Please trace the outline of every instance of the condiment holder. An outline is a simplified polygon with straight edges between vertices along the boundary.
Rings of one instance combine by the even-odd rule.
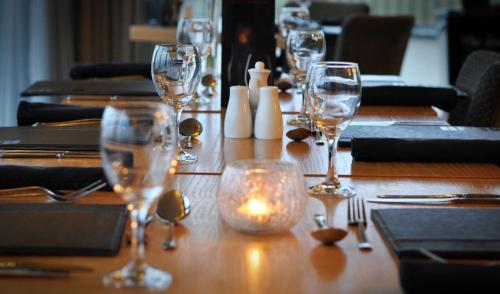
[[[278,88],[273,86],[260,87],[260,94],[259,103],[255,119],[254,130],[254,134],[257,139],[281,139],[283,131],[283,122],[278,93]]]
[[[305,184],[303,176],[296,164],[290,162],[275,160],[243,160],[229,163],[224,170],[222,177],[217,200],[219,211],[225,221],[232,227],[245,233],[266,234],[282,232],[288,230],[296,224],[304,214],[308,198],[305,188]]]
[[[230,97],[229,102],[225,116],[224,125],[224,136],[228,138],[249,138],[252,134],[252,119],[250,109],[248,94],[248,88],[245,86],[232,86],[230,89]]]

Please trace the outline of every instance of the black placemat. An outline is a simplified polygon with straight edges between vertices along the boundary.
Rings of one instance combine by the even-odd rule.
[[[382,209],[372,210],[371,215],[373,221],[394,250],[398,256],[421,256],[419,249],[426,249],[442,257],[473,258],[500,257],[500,208],[485,209],[445,208],[443,209],[413,208],[411,209]]]
[[[0,204],[0,254],[5,255],[64,255],[68,256],[85,255],[91,256],[108,255],[116,255],[120,248],[126,217],[126,205],[80,205],[61,203],[52,203],[50,204]]]
[[[21,101],[18,106],[17,119],[19,126],[28,126],[40,122],[44,123],[51,122],[58,122],[82,119],[97,118],[101,118],[104,110],[104,107],[95,107],[46,103],[35,103],[25,101]]]
[[[434,261],[409,258],[402,258],[400,262],[399,270],[401,287],[403,288],[404,292],[409,294],[414,293],[472,293],[498,293],[500,290],[500,285],[497,278],[500,277],[500,265],[484,265],[456,263],[439,263]]]
[[[106,180],[103,169],[99,167],[55,167],[33,166],[11,165],[0,165],[0,189],[34,186],[42,186],[49,189],[76,190],[86,186],[100,179]],[[111,186],[108,184],[100,190],[112,191]]]
[[[152,81],[148,79],[140,80],[105,80],[93,79],[91,80],[62,80],[40,81],[31,85],[21,93],[21,96],[46,96],[69,95],[108,95],[112,96],[116,95],[127,96],[158,96]]]
[[[486,128],[445,126],[394,126],[357,126],[347,130],[343,137],[348,139],[351,135],[351,153],[355,161],[415,161],[422,162],[432,161],[455,162],[483,162],[500,163],[500,129]]]
[[[58,127],[41,126],[37,127],[4,127],[0,128],[0,151],[3,149],[30,149],[49,150],[98,151],[100,140],[100,129],[97,127],[82,126],[66,127]]]
[[[457,104],[459,93],[453,86],[436,86],[400,83],[402,84],[363,84],[361,100],[361,105],[373,105],[396,106],[434,106],[447,111],[451,110]]]

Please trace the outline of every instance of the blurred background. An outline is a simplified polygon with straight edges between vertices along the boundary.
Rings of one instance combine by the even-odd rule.
[[[0,8],[0,126],[15,125],[16,110],[20,92],[29,85],[37,80],[66,79],[72,66],[81,63],[110,62],[149,62],[154,42],[133,40],[131,25],[149,25],[175,28],[178,20],[182,15],[181,5],[188,2],[195,12],[213,7],[215,16],[220,15],[221,0],[208,1],[194,0],[187,1],[171,0],[1,0]],[[346,0],[298,1],[292,4],[284,0],[276,0],[275,14],[278,20],[281,7],[288,5],[305,5],[309,7],[312,19],[324,25],[339,25],[343,18],[335,19],[328,18],[335,12],[322,8],[329,3],[366,4],[371,15],[412,15],[415,21],[404,57],[401,74],[405,81],[429,84],[444,84],[453,83],[464,57],[470,52],[482,48],[500,52],[500,22],[498,17],[500,0]]]

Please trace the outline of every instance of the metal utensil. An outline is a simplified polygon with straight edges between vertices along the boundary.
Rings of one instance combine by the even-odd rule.
[[[203,127],[201,123],[201,122],[194,118],[190,118],[183,120],[179,125],[179,130],[180,134],[187,137],[186,143],[184,144],[183,148],[190,149],[192,148],[192,138],[198,137],[202,132],[203,131]]]
[[[89,118],[85,119],[82,119],[65,121],[57,122],[38,122],[32,125],[35,126],[41,126],[39,125],[48,126],[79,126],[83,125],[90,126],[99,126],[102,119],[98,118]]]
[[[22,187],[18,188],[0,189],[0,196],[13,196],[17,197],[24,196],[34,196],[43,195],[57,201],[69,201],[78,199],[88,195],[102,188],[106,185],[106,182],[100,179],[82,188],[65,194],[55,190],[51,190],[44,187],[38,186]]]
[[[0,262],[0,276],[21,277],[64,277],[68,276],[72,272],[90,272],[94,269],[87,267],[83,266],[65,265],[47,265],[29,262],[3,261],[5,262]]]
[[[215,88],[217,83],[214,75],[209,73],[209,74],[204,75],[201,80],[201,84],[206,88],[202,91],[202,94],[208,97],[213,97],[215,94]]]
[[[373,203],[396,204],[413,204],[432,205],[455,204],[459,203],[462,204],[468,203],[473,204],[493,204],[500,205],[500,198],[413,198],[409,199],[397,198],[390,199],[388,198],[384,199],[378,198],[374,198],[366,200]]]
[[[45,150],[23,149],[0,149],[0,158],[57,158],[61,159],[66,158],[83,158],[87,159],[92,158],[100,159],[100,155],[98,151],[75,151],[67,150],[69,151],[57,150]]]
[[[319,229],[310,233],[312,237],[326,245],[330,246],[343,239],[347,235],[346,231],[338,228],[328,227],[326,217],[321,214],[316,214],[314,219],[319,228]]]
[[[180,191],[170,190],[161,196],[160,200],[158,202],[156,211],[156,215],[159,220],[167,226],[168,230],[166,239],[162,245],[164,249],[168,250],[172,250],[176,248],[176,243],[174,237],[175,223],[183,219],[188,216],[191,210],[189,198],[184,197]]]
[[[359,198],[348,198],[348,225],[356,225],[359,227],[358,232],[358,239],[359,237],[358,248],[361,250],[371,250],[372,247],[366,236],[365,230],[367,223],[366,216],[365,207],[363,199]]]
[[[378,198],[391,199],[395,198],[398,199],[413,199],[432,198],[446,199],[463,198],[461,199],[469,198],[467,199],[476,198],[486,198],[491,199],[500,198],[500,195],[496,194],[488,194],[466,193],[456,193],[454,194],[440,194],[432,195],[428,194],[416,195],[389,195],[383,194],[377,195]]]

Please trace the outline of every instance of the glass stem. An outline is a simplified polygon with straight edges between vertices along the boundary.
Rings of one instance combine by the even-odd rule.
[[[182,109],[175,108],[176,114],[176,123],[177,141],[177,147],[179,151],[179,153],[182,153],[183,151],[181,144],[180,132],[180,128],[179,128],[181,120]]]
[[[306,105],[306,101],[305,90],[304,84],[301,84],[300,86],[302,90],[302,101],[301,110],[299,116],[300,117],[308,117],[307,109]]]
[[[144,271],[146,264],[145,257],[144,238],[144,234],[145,224],[147,216],[149,205],[144,204],[140,207],[136,204],[129,204],[134,207],[130,210],[130,224],[132,232],[131,241],[131,259],[130,264],[136,274],[140,275]]]
[[[339,136],[335,136],[333,137],[329,137],[327,138],[328,148],[328,168],[327,175],[325,181],[326,182],[330,184],[334,185],[338,187],[340,183],[340,182],[338,178],[335,166],[335,156],[337,149],[337,144]]]

